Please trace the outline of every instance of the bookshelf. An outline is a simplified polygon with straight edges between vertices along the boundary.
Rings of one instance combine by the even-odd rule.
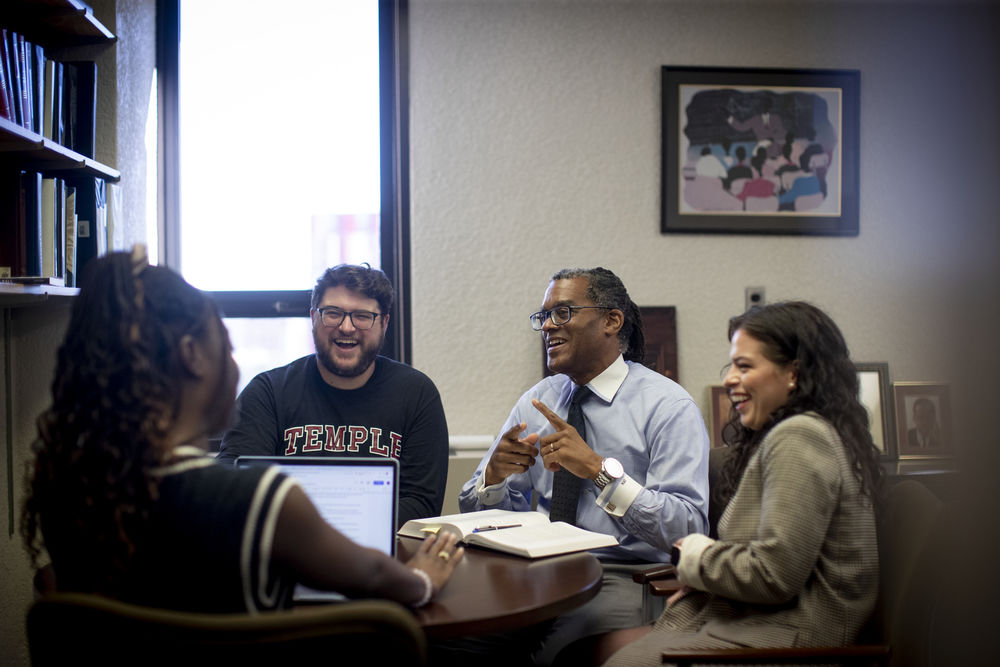
[[[93,16],[92,10],[86,3],[79,0],[5,0],[9,17],[7,27],[31,33],[38,42],[70,46],[104,43],[114,41],[115,37],[102,23]]]
[[[7,168],[13,165],[22,169],[36,170],[52,176],[67,177],[88,175],[97,177],[109,182],[119,182],[121,173],[114,169],[73,151],[55,142],[18,125],[0,116],[0,151],[3,166]]]
[[[5,8],[0,23],[0,27],[23,34],[26,39],[41,45],[60,60],[65,60],[75,46],[113,46],[118,39],[94,16],[90,6],[79,0],[5,0]],[[94,177],[109,183],[118,183],[121,175],[118,170],[77,152],[5,118],[0,117],[0,179],[16,179],[21,171],[39,172],[46,178]],[[71,297],[77,293],[77,289],[44,285],[25,285],[6,283],[0,280],[0,307],[7,308],[47,301],[51,297]],[[9,207],[0,212],[0,225],[7,231],[20,221],[11,218]]]
[[[78,289],[57,286],[39,285],[4,284],[0,281],[0,308],[15,307],[31,305],[47,302],[51,298],[58,298],[73,297],[78,293]]]

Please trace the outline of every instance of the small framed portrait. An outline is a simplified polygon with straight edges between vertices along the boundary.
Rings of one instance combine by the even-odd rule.
[[[954,443],[952,439],[952,416],[950,402],[950,389],[948,385],[940,383],[916,382],[898,382],[893,384],[899,459],[936,458],[950,457],[954,455]]]
[[[722,438],[722,433],[724,426],[732,419],[732,403],[728,395],[727,389],[723,386],[710,386],[711,402],[711,415],[712,429],[710,434],[712,447],[719,447],[724,446]]]
[[[871,434],[875,446],[879,449],[881,460],[895,460],[897,456],[893,403],[891,399],[888,366],[886,362],[855,362],[859,384],[859,400],[868,413]]]

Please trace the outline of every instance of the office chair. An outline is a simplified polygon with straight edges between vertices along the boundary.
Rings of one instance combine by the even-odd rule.
[[[56,593],[37,600],[28,611],[27,626],[31,659],[34,666],[75,664],[136,665],[236,664],[242,666],[251,665],[308,664],[318,656],[326,664],[392,664],[425,665],[426,661],[426,637],[413,615],[398,603],[380,600],[359,600],[285,611],[266,612],[254,615],[193,613],[143,607],[88,594]]]
[[[894,485],[887,495],[879,528],[880,574],[880,594],[875,612],[861,632],[858,645],[841,647],[751,648],[689,650],[683,649],[664,651],[662,662],[680,667],[697,664],[828,664],[856,665],[867,664],[911,666],[926,665],[936,578],[927,574],[936,571],[937,553],[933,550],[940,534],[948,529],[949,520],[940,501],[924,486],[916,481],[906,480]]]

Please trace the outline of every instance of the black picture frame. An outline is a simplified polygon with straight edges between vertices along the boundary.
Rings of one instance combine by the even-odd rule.
[[[895,461],[898,457],[894,403],[890,388],[889,370],[887,362],[856,362],[855,366],[859,383],[859,400],[869,413],[869,428],[873,441],[880,452],[880,461]]]
[[[860,77],[859,70],[695,67],[662,66],[662,137],[661,232],[794,235],[856,236],[859,232],[859,109]]]

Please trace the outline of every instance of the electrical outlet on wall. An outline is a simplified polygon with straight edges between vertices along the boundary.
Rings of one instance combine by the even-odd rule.
[[[766,304],[765,295],[765,289],[762,285],[757,287],[745,287],[745,309],[748,310],[754,306],[762,306]]]

